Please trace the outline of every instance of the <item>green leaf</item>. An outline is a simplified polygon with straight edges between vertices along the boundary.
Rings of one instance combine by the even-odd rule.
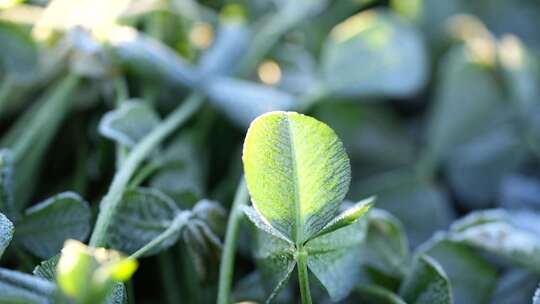
[[[56,279],[56,269],[58,262],[60,258],[60,254],[58,254],[48,259],[43,261],[38,265],[35,267],[32,273],[36,276],[54,282]]]
[[[151,178],[149,182],[150,187],[157,189],[161,191],[173,199],[184,208],[190,208],[202,198],[204,191],[205,151],[198,142],[197,133],[185,132],[178,136],[160,153],[156,157],[153,161],[158,171]]]
[[[44,304],[53,303],[52,300],[56,290],[56,286],[52,283],[44,279],[38,277],[15,271],[0,268],[0,303],[29,303]]]
[[[13,171],[13,159],[10,150],[1,149],[0,152],[0,212],[3,212],[13,220],[17,220],[16,214],[16,210],[14,198]]]
[[[54,196],[26,210],[25,214],[18,224],[16,232],[16,239],[26,248],[39,257],[44,258],[48,258],[58,253],[62,247],[65,240],[70,239],[85,240],[90,231],[90,224],[91,212],[87,202],[84,201],[78,194],[71,192],[65,192]]]
[[[486,128],[486,121],[494,116],[501,104],[501,93],[495,80],[486,68],[471,61],[468,57],[464,46],[456,46],[447,53],[442,62],[435,90],[435,100],[427,129],[430,154],[434,161],[445,161],[448,156],[459,145],[469,141]]]
[[[4,215],[0,212],[0,258],[1,258],[5,250],[8,246],[10,243],[14,233],[14,227],[10,220]]]
[[[468,245],[508,259],[510,261],[534,271],[540,274],[540,238],[536,232],[523,228],[526,223],[512,220],[513,215],[507,211],[501,210],[487,210],[472,213],[457,221],[452,225],[448,236],[454,241]],[[538,221],[537,215],[534,220]]]
[[[399,293],[406,302],[412,304],[430,304],[434,303],[443,304],[449,304],[453,303],[452,293],[450,283],[446,274],[440,264],[435,260],[428,256],[423,255],[416,258],[411,270],[400,287],[400,291]]]
[[[99,132],[104,136],[119,143],[128,147],[132,147],[137,143],[156,127],[160,121],[158,114],[150,107],[141,101],[135,100],[132,99],[121,104],[120,108],[109,112],[105,114],[99,125]]]
[[[518,268],[514,268],[504,272],[499,277],[497,283],[497,287],[493,294],[491,304],[521,303],[528,303],[531,298],[531,294],[533,294],[538,286],[539,276],[524,270]]]
[[[482,258],[465,245],[454,242],[439,234],[436,234],[433,239],[428,242],[418,249],[419,254],[424,254],[433,257],[444,269],[451,283],[452,287],[453,297],[456,303],[471,303],[486,304],[491,303],[492,294],[496,283],[496,270]]]
[[[365,265],[376,269],[391,277],[402,278],[405,272],[405,267],[409,257],[409,247],[407,238],[403,226],[399,220],[386,211],[378,209],[372,209],[369,214],[369,225],[366,243],[362,248],[362,254],[365,258]]]
[[[322,69],[325,85],[333,92],[339,95],[352,96],[380,95],[400,97],[414,94],[423,86],[427,76],[427,62],[426,53],[420,36],[414,27],[391,12],[383,9],[364,11],[349,18],[335,27],[329,36],[324,47],[322,57]]]
[[[270,303],[279,293],[288,280],[296,265],[294,256],[295,248],[291,243],[276,237],[260,229],[255,229],[254,236],[255,244],[251,247],[254,248],[254,255],[255,261],[263,279],[263,284],[269,295],[265,302]]]
[[[138,188],[126,191],[119,205],[113,221],[108,233],[108,244],[113,248],[129,254],[133,253],[157,237],[171,226],[177,216],[181,211],[173,200],[157,190],[148,188]],[[177,242],[180,232],[178,231],[162,242],[145,255],[154,254],[169,247]]]
[[[297,244],[302,244],[316,234],[334,218],[344,197],[347,192],[351,177],[349,160],[342,144],[333,131],[326,125],[310,117],[292,112],[273,112],[261,116],[252,122],[246,136],[243,152],[243,159],[247,185],[255,208],[271,225]]]
[[[287,110],[293,107],[294,103],[294,97],[285,92],[272,87],[237,79],[222,77],[215,77],[205,85],[205,90],[208,96],[217,107],[237,124],[243,127],[248,126],[251,121],[257,117],[267,112],[282,110]]]
[[[362,284],[355,287],[355,292],[352,297],[356,302],[353,303],[372,304],[406,304],[399,296],[388,290],[382,287],[375,285],[366,285]]]
[[[17,25],[3,21],[0,21],[0,45],[2,45],[2,51],[0,57],[0,67],[3,72],[21,82],[27,81],[32,78],[34,72],[38,65],[38,49],[31,36],[26,30]]]
[[[360,254],[360,247],[363,243],[365,239],[367,231],[367,219],[362,219],[342,228],[325,234],[312,239],[306,243],[305,247],[308,253],[308,267],[322,284],[328,292],[333,301],[337,301],[341,300],[351,292],[358,281],[360,277],[360,272],[362,257]]]
[[[317,238],[323,235],[327,234],[344,227],[352,224],[358,220],[362,216],[367,212],[368,212],[373,205],[375,201],[375,197],[373,196],[366,199],[362,200],[346,210],[337,216],[326,225],[314,238]]]
[[[377,195],[377,207],[388,211],[398,218],[403,224],[406,230],[409,241],[413,248],[432,237],[433,231],[445,229],[449,226],[454,216],[450,203],[445,192],[444,192],[432,182],[423,179],[419,179],[415,173],[410,171],[400,170],[377,174],[372,177],[365,179],[353,187],[355,193],[363,195]],[[426,221],[427,217],[431,220]]]

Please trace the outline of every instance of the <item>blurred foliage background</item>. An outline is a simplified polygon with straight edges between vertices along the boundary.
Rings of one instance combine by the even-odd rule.
[[[161,190],[189,208],[201,198],[212,198],[228,209],[241,173],[240,150],[246,128],[254,117],[271,110],[297,110],[311,115],[331,126],[343,141],[352,162],[353,181],[349,195],[350,201],[377,194],[376,207],[389,212],[401,222],[407,237],[405,254],[425,249],[441,263],[453,284],[455,303],[529,303],[539,279],[540,262],[527,256],[540,251],[540,174],[540,88],[538,62],[540,51],[540,3],[534,0],[446,0],[342,0],[336,1],[314,0],[211,0],[55,1],[55,8],[45,0],[0,0],[0,145],[14,152],[16,205],[22,208],[61,191],[73,190],[90,202],[95,211],[117,167],[116,157],[147,133],[190,94],[203,94],[207,101],[164,146],[164,165],[152,170],[143,184]],[[142,261],[131,288],[139,303],[162,303],[180,297],[183,303],[211,303],[215,297],[217,260],[205,260],[206,270],[194,269],[186,246],[178,244],[161,254]],[[447,231],[453,221],[472,212],[490,220],[503,218],[523,234],[513,239],[506,229],[494,236],[485,231],[490,241],[481,252],[447,241],[430,247],[438,231]],[[238,300],[261,300],[262,296],[249,247],[248,226],[243,227],[235,271],[235,294]],[[367,268],[362,280],[393,290],[403,275],[399,260],[393,269]],[[24,247],[19,253],[10,252],[0,263],[9,268],[30,271],[42,256]],[[110,110],[123,107],[127,118],[108,130],[100,127],[103,116]],[[507,250],[517,263],[510,263],[489,253]],[[497,216],[480,210],[499,208]],[[125,148],[116,150],[115,142]]]

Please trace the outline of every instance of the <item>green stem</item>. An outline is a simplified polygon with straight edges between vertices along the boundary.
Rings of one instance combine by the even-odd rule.
[[[128,89],[127,84],[124,77],[119,76],[114,80],[114,85],[116,93],[115,107],[118,109],[124,101],[126,101],[129,97]],[[116,146],[116,167],[117,169],[121,167],[123,162],[124,161],[128,151],[126,147],[121,144],[117,143]]]
[[[298,267],[298,275],[301,297],[301,304],[311,304],[312,302],[310,291],[309,282],[307,262],[307,252],[302,246],[299,250],[297,259]]]
[[[201,94],[193,93],[159,125],[140,141],[127,156],[122,166],[115,175],[109,190],[102,200],[100,206],[100,211],[90,241],[90,245],[95,247],[104,246],[105,242],[106,233],[112,220],[122,196],[133,174],[148,155],[169,135],[192,116],[202,104],[204,99]]]
[[[217,304],[228,304],[230,300],[230,292],[232,285],[236,245],[238,237],[239,227],[242,216],[242,212],[241,207],[248,203],[249,197],[246,185],[243,176],[238,185],[234,200],[230,211],[224,245],[220,268]]]
[[[142,183],[150,176],[159,169],[161,168],[162,164],[157,162],[150,162],[141,168],[133,178],[130,183],[129,182],[128,188],[135,188],[139,186]]]
[[[155,238],[137,251],[129,256],[129,258],[136,259],[142,256],[150,251],[159,245],[164,241],[175,234],[179,234],[184,227],[187,223],[189,219],[190,213],[189,211],[181,211],[175,218],[169,227]]]

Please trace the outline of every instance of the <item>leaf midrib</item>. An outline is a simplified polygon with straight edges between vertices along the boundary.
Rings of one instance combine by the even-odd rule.
[[[298,187],[299,180],[298,175],[298,171],[296,159],[296,153],[291,123],[289,116],[290,115],[286,115],[287,129],[290,148],[291,158],[292,172],[295,200],[294,202],[295,206],[295,231],[296,237],[295,242],[297,246],[301,245],[303,237],[303,220],[301,211],[300,198],[300,193]]]

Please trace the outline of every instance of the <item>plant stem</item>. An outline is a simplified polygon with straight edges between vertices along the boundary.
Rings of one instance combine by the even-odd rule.
[[[129,258],[135,259],[142,256],[153,249],[167,239],[175,234],[179,234],[180,232],[188,222],[190,214],[190,211],[181,211],[175,218],[169,227],[155,238],[137,251],[129,256]]]
[[[298,269],[298,275],[301,297],[301,304],[311,304],[312,302],[310,291],[309,282],[307,263],[307,252],[302,246],[299,250],[297,259]]]
[[[142,162],[159,144],[164,139],[192,116],[202,104],[204,99],[202,95],[197,93],[193,93],[159,125],[140,141],[127,156],[122,166],[115,175],[109,190],[102,200],[100,206],[100,211],[90,241],[90,246],[96,247],[105,245],[105,238],[107,230],[113,218],[115,212],[128,183],[133,174]]]
[[[238,185],[233,203],[230,212],[228,222],[220,268],[217,304],[229,304],[230,292],[232,284],[235,254],[240,222],[242,215],[241,207],[247,204],[249,197],[246,185],[243,176]]]

